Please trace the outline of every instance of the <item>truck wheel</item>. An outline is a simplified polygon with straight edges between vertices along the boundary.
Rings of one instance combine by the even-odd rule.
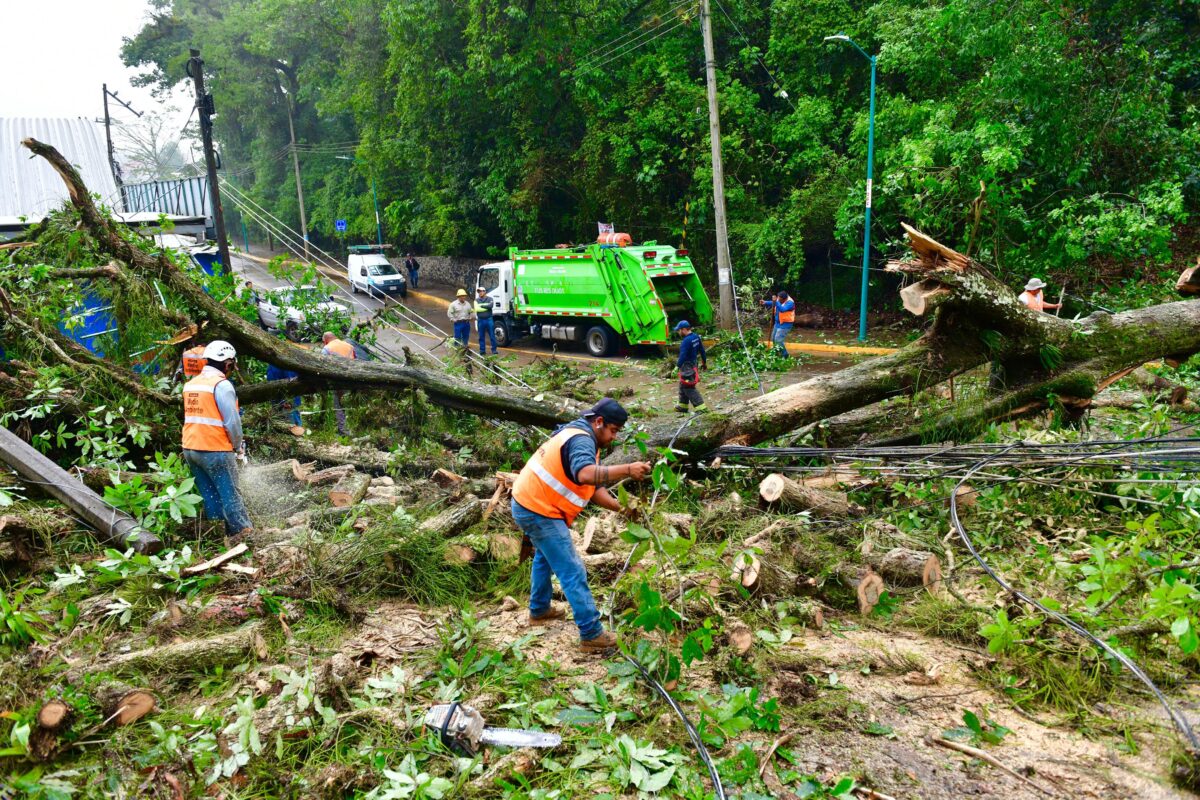
[[[609,355],[615,348],[616,343],[613,331],[605,325],[598,325],[589,328],[585,336],[585,345],[589,354],[595,357],[603,357]]]
[[[357,284],[353,281],[350,282],[351,289],[353,294],[358,294],[359,290]]]
[[[511,343],[511,333],[507,322],[503,320],[496,320],[494,329],[496,342],[499,347],[508,347]]]
[[[406,300],[408,295],[408,293],[407,288],[405,288],[400,290],[399,294],[401,298]]]

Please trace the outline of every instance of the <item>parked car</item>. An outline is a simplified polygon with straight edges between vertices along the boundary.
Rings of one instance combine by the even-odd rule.
[[[407,298],[407,280],[404,274],[391,264],[378,246],[352,246],[348,260],[347,275],[353,293],[364,292],[373,297],[381,298],[387,295],[398,295],[402,298]]]
[[[319,336],[325,330],[341,331],[351,324],[351,313],[349,308],[335,300],[335,296],[325,293],[320,287],[307,285],[303,286],[269,290],[258,297],[258,313],[260,324],[267,330],[283,330],[292,339],[302,339]]]

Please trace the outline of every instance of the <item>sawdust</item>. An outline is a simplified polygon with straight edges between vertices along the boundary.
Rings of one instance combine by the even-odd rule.
[[[1089,741],[1076,731],[1045,724],[1016,712],[1007,702],[974,679],[969,670],[987,660],[988,656],[909,632],[892,630],[885,636],[870,630],[846,630],[835,633],[808,633],[786,649],[790,669],[815,676],[817,685],[828,686],[831,676],[864,709],[841,730],[811,732],[794,738],[788,746],[801,758],[799,769],[813,774],[834,776],[851,771],[863,776],[869,785],[895,797],[935,800],[973,796],[1021,800],[1046,797],[1024,783],[967,757],[925,743],[925,738],[962,725],[963,710],[971,710],[1012,730],[1000,745],[986,747],[987,752],[1011,768],[1055,790],[1063,798],[1104,800],[1193,797],[1169,784],[1168,732],[1141,734],[1141,752],[1136,757],[1116,751],[1112,741]],[[769,688],[782,694],[797,682],[780,673]],[[893,736],[867,735],[862,729],[870,722],[891,728]]]

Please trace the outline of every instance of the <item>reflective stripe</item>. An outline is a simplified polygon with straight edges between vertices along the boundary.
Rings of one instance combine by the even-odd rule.
[[[184,420],[185,424],[192,424],[209,425],[223,428],[224,424],[223,420],[209,418],[200,416],[186,415]]]
[[[588,501],[580,497],[564,485],[537,462],[531,461],[529,465],[534,473],[553,490],[569,502],[581,508],[585,507]]]

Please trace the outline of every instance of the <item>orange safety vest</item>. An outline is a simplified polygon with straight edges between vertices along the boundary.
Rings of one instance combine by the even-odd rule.
[[[203,451],[220,451],[231,452],[233,447],[215,399],[215,389],[218,384],[228,379],[223,376],[201,375],[187,382],[183,388],[184,411],[185,415],[182,436],[184,449]]]
[[[336,355],[343,358],[354,359],[356,357],[353,345],[339,339],[335,339],[324,345],[324,347]]]
[[[572,437],[589,434],[577,428],[566,428],[545,442],[534,454],[523,468],[513,486],[512,496],[523,507],[537,514],[552,518],[563,517],[569,527],[595,493],[596,486],[575,483],[565,473],[562,458],[562,449]],[[595,463],[600,463],[598,450]]]
[[[792,309],[785,311],[779,310],[778,304],[776,308],[778,315],[778,320],[780,324],[794,323],[795,313],[795,308],[794,303]]]
[[[192,377],[199,375],[208,362],[204,356],[205,347],[200,345],[184,351],[182,358],[182,371],[185,376]]]

